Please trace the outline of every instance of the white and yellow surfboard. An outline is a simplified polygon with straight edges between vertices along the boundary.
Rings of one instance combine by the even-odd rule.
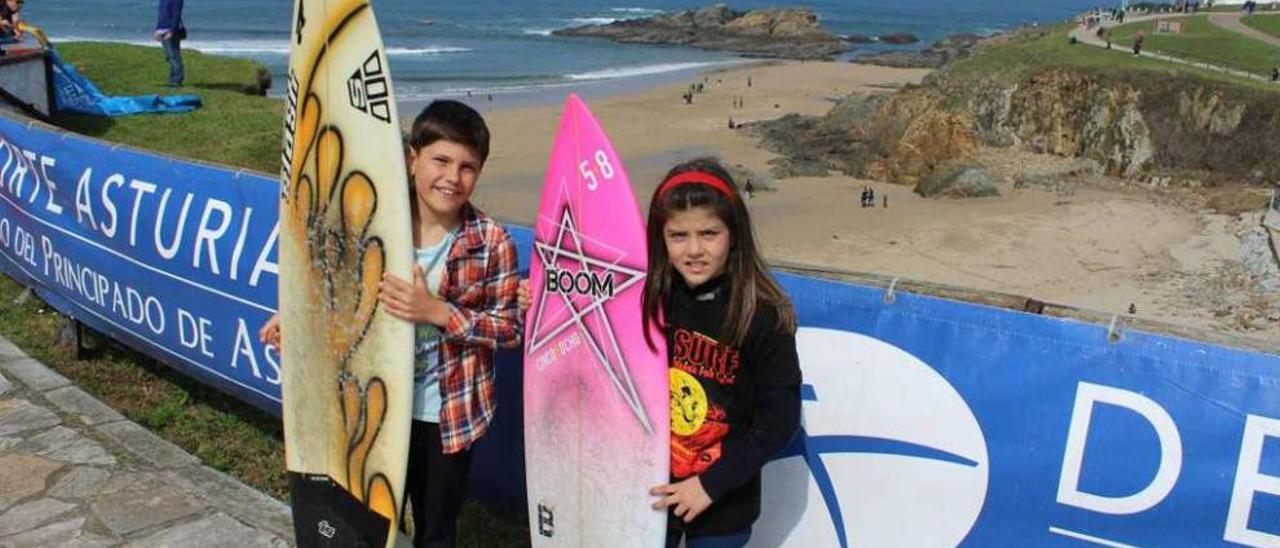
[[[401,520],[412,405],[412,325],[387,315],[378,307],[378,285],[385,271],[410,280],[412,249],[407,183],[398,118],[385,51],[369,0],[295,0],[286,103],[279,243],[283,413],[286,450],[297,542],[301,546],[392,546]]]

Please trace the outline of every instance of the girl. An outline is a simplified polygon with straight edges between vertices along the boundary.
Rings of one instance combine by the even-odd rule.
[[[789,443],[799,428],[801,378],[795,344],[796,323],[793,308],[759,256],[746,206],[729,174],[716,160],[701,158],[674,167],[657,189],[650,204],[648,223],[649,270],[643,294],[643,317],[667,334],[671,398],[671,483],[651,488],[655,509],[670,508],[667,547],[678,546],[682,538],[690,548],[744,546],[760,510],[762,466]]]

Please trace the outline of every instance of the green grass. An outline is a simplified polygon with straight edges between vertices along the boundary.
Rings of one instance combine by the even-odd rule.
[[[1155,33],[1155,21],[1128,24],[1112,29],[1112,40],[1120,47],[1131,48],[1137,32],[1142,31],[1146,36],[1143,49],[1188,60],[1203,62],[1225,67],[1243,70],[1260,75],[1269,75],[1272,69],[1280,60],[1280,48],[1255,40],[1212,24],[1206,16],[1178,18],[1183,25],[1182,33],[1178,35]]]
[[[260,66],[252,61],[213,56],[189,50],[183,54],[187,78],[186,86],[178,89],[164,87],[168,68],[160,48],[107,43],[67,43],[58,45],[59,54],[109,95],[174,94],[195,94],[202,98],[204,107],[192,113],[107,117],[67,114],[56,115],[54,122],[72,131],[144,149],[273,174],[280,172],[283,103],[279,100],[245,94],[240,90],[255,81]]]
[[[1243,17],[1241,20],[1245,25],[1265,33],[1273,36],[1280,37],[1280,15],[1273,14],[1271,15],[1254,15]]]
[[[1068,34],[1076,26],[1070,23],[1020,31],[1007,38],[1007,42],[985,48],[972,57],[953,64],[945,69],[950,78],[960,81],[987,79],[1014,81],[1054,68],[1066,68],[1079,69],[1104,76],[1158,78],[1184,74],[1210,81],[1276,92],[1276,87],[1265,83],[1215,71],[1156,59],[1134,56],[1125,52],[1122,45],[1110,50],[1083,44],[1069,44]]]

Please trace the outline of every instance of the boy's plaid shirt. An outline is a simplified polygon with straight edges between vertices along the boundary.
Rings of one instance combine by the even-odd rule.
[[[441,367],[440,388],[443,402],[440,413],[440,426],[443,450],[447,454],[456,453],[467,449],[485,433],[493,418],[496,405],[494,390],[494,352],[500,348],[515,348],[521,345],[522,320],[517,300],[519,282],[517,254],[510,236],[498,223],[467,203],[463,208],[463,223],[448,256],[445,276],[438,291],[453,311],[444,330],[441,348]]]

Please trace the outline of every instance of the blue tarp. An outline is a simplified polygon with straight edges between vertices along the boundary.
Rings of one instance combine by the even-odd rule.
[[[151,113],[174,113],[189,112],[200,108],[202,104],[200,96],[191,95],[174,95],[170,96],[152,95],[124,96],[107,96],[72,66],[61,59],[54,48],[50,45],[49,50],[51,58],[54,78],[56,110],[104,116],[120,116]]]

